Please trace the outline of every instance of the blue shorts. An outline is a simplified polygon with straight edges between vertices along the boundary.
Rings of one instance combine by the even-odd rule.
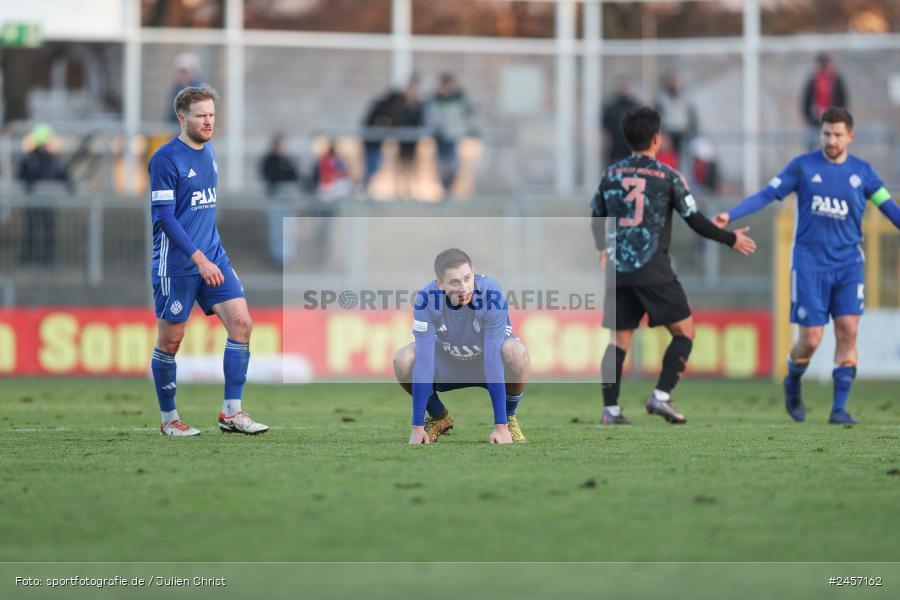
[[[791,271],[791,307],[790,322],[804,326],[819,326],[827,324],[830,317],[849,315],[861,315],[864,311],[864,263],[861,262],[831,271],[806,272],[795,270]]]
[[[436,357],[434,391],[439,392],[445,392],[472,387],[476,387],[486,389],[484,367],[483,361],[476,361],[473,365],[463,368],[447,364],[453,359],[442,359]]]
[[[156,316],[169,322],[176,323],[187,321],[194,303],[198,304],[206,315],[213,315],[212,306],[231,299],[246,297],[243,288],[229,260],[217,265],[223,274],[224,283],[217,287],[210,286],[203,281],[199,274],[195,275],[164,277],[152,276],[152,281]]]

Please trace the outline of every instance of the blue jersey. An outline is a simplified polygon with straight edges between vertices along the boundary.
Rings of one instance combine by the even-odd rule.
[[[152,208],[174,203],[175,217],[190,239],[209,260],[217,264],[227,259],[216,225],[216,202],[217,168],[213,147],[208,143],[199,151],[188,146],[178,138],[174,138],[156,151],[150,161],[149,169]],[[196,265],[182,252],[171,246],[170,241],[154,217],[153,222],[153,249],[151,273],[154,277],[172,277],[198,274]]]
[[[769,184],[770,192],[780,201],[792,192],[797,194],[797,218],[793,254],[793,269],[805,271],[827,271],[861,262],[864,258],[860,244],[862,240],[862,219],[867,200],[883,187],[880,177],[868,163],[850,154],[842,164],[836,164],[828,161],[820,149],[794,158]]]
[[[495,423],[506,423],[504,367],[502,359],[502,344],[511,333],[507,301],[499,283],[490,277],[476,274],[472,299],[467,305],[453,308],[434,280],[416,294],[414,309],[413,333],[415,340],[415,362],[412,375],[413,425],[423,425],[426,402],[436,383],[467,384],[483,385],[489,391],[494,411]]]
[[[498,281],[484,275],[475,274],[475,288],[472,299],[468,305],[457,308],[451,306],[435,281],[428,284],[417,295],[414,311],[413,333],[417,341],[434,338],[436,344],[437,360],[454,370],[475,367],[483,372],[485,345],[486,339],[492,338],[502,343],[506,336],[511,335],[511,326],[506,298]]]

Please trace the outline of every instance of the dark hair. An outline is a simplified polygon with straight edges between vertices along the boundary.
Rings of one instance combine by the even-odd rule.
[[[189,112],[191,106],[195,103],[207,100],[217,101],[219,96],[217,92],[211,87],[185,87],[176,96],[174,100],[174,106],[175,112],[185,114]]]
[[[650,146],[654,136],[660,131],[661,115],[655,110],[647,106],[632,108],[625,112],[621,121],[621,130],[630,149],[637,152],[647,150]]]
[[[822,115],[821,120],[821,124],[828,123],[845,123],[848,131],[853,130],[853,117],[847,109],[841,107],[831,106]]]
[[[468,254],[457,248],[450,248],[439,253],[435,259],[434,264],[434,272],[441,281],[446,270],[466,264],[472,265],[472,262]]]

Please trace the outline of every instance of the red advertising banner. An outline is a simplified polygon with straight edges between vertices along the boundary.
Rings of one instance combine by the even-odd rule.
[[[67,375],[146,376],[156,334],[153,310],[141,308],[54,307],[0,310],[0,375]],[[253,358],[288,356],[301,362],[313,378],[391,378],[393,352],[411,340],[411,315],[402,311],[284,311],[270,308],[252,310],[255,325],[250,345]],[[585,378],[596,376],[609,333],[601,327],[597,311],[525,311],[512,312],[513,331],[529,349],[534,377]],[[696,311],[697,332],[689,368],[692,374],[737,377],[767,376],[771,371],[771,317],[768,311],[736,310]],[[179,357],[220,357],[227,335],[217,319],[195,311],[189,322]],[[635,335],[626,368],[646,375],[656,372],[670,335],[662,328],[642,329]]]

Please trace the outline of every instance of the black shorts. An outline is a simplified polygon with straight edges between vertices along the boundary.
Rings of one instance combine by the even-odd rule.
[[[623,330],[636,329],[645,314],[649,315],[649,326],[669,325],[687,318],[692,314],[687,298],[680,283],[677,279],[667,283],[643,286],[620,287],[607,289],[605,307],[611,307],[614,300],[616,311],[604,310],[603,326],[610,329]]]

